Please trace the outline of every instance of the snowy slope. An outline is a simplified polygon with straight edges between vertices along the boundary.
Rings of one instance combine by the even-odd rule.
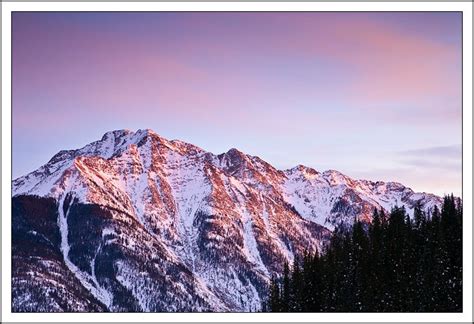
[[[66,267],[95,299],[110,310],[167,311],[190,311],[220,310],[247,311],[259,308],[265,288],[271,275],[281,273],[282,260],[292,261],[296,254],[321,248],[335,226],[341,223],[349,225],[357,218],[369,222],[374,208],[383,208],[388,211],[391,207],[404,205],[410,213],[418,202],[427,211],[442,203],[439,197],[424,193],[416,193],[398,183],[355,180],[333,170],[321,172],[301,165],[289,170],[278,170],[260,158],[247,155],[235,149],[216,156],[193,145],[176,140],[170,141],[149,130],[130,131],[121,130],[106,133],[102,139],[77,150],[61,151],[36,171],[14,180],[12,186],[14,198],[29,196],[49,198],[56,202],[57,224],[61,242],[58,247]]]

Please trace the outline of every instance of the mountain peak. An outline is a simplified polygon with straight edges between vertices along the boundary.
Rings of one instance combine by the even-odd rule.
[[[137,177],[153,172],[162,172],[166,178],[176,170],[191,169],[190,173],[195,173],[210,163],[227,174],[247,184],[282,194],[299,186],[315,186],[307,191],[325,195],[333,190],[339,195],[341,189],[358,190],[361,195],[366,195],[368,201],[374,201],[374,195],[403,194],[404,199],[414,192],[401,184],[394,182],[383,183],[360,180],[355,180],[335,170],[328,170],[321,173],[310,167],[300,164],[288,170],[280,171],[258,157],[247,155],[235,147],[217,156],[192,144],[178,140],[168,140],[150,129],[139,129],[135,131],[124,129],[110,131],[104,134],[102,139],[75,150],[61,150],[46,164],[29,174],[14,180],[13,185],[14,195],[25,193],[31,194],[49,192],[65,176],[64,172],[75,163],[77,158],[99,158],[97,159],[88,159],[92,168],[100,168],[91,172],[102,178],[105,173],[109,173],[110,179],[104,179],[105,183],[115,182],[116,188],[128,188],[123,184],[131,179],[126,178],[132,173]],[[313,205],[307,202],[316,201],[321,198],[315,196],[306,200],[290,202],[290,204],[300,207],[307,203],[308,212],[300,214],[317,215],[330,213],[332,207],[325,210],[318,209],[321,203]],[[413,196],[418,200],[427,195]],[[173,176],[179,178],[183,176],[180,172]],[[399,204],[400,200],[393,200]]]
[[[236,148],[230,148],[225,154],[230,156],[234,156],[244,158],[246,157],[246,154]]]
[[[144,133],[146,133],[150,135],[153,134],[157,135],[155,131],[149,128],[144,128],[146,129],[141,129],[137,130],[137,132]]]
[[[110,138],[121,138],[128,135],[133,134],[133,131],[126,129],[123,129],[119,130],[114,130],[106,132],[102,137],[101,141],[104,141]]]
[[[122,139],[127,139],[126,142],[134,142],[135,144],[139,142],[144,138],[150,137],[150,136],[161,139],[165,139],[152,130],[153,129],[138,129],[137,131],[133,131],[128,129],[113,130],[105,133],[100,141],[105,141],[111,139],[115,140],[115,142],[119,142]]]
[[[135,134],[139,137],[146,137],[151,136],[156,137],[161,139],[164,137],[162,137],[154,131],[152,129],[148,129],[149,128],[145,129],[140,129],[135,132]]]
[[[350,178],[344,174],[336,170],[334,170],[330,169],[323,172],[323,177],[332,185],[349,184],[353,183],[353,179]]]
[[[298,171],[299,172],[306,173],[308,174],[315,175],[319,174],[319,172],[312,168],[301,164],[298,164],[298,165],[290,169],[289,170],[289,171],[294,172]]]

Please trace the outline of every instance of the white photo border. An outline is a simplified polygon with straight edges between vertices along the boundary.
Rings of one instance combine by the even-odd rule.
[[[380,322],[384,321],[439,322],[472,322],[472,147],[472,3],[468,2],[334,2],[176,2],[60,2],[2,2],[2,9],[2,167],[2,238],[2,299],[1,312],[3,321],[12,322],[87,322],[91,321],[136,322],[219,322],[240,321],[263,322],[313,322],[317,321],[332,322]],[[463,268],[463,313],[458,313],[11,313],[11,144],[11,15],[12,11],[459,11],[463,12],[463,189]]]

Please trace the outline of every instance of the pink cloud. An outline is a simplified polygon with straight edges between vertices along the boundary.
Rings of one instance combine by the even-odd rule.
[[[253,15],[254,19],[248,19],[244,34],[232,41],[248,46],[249,52],[235,52],[233,46],[226,43],[215,43],[187,44],[193,46],[212,48],[211,53],[216,57],[225,57],[235,61],[242,60],[242,56],[252,61],[251,55],[272,57],[276,55],[288,58],[287,64],[298,64],[299,59],[308,61],[321,59],[333,65],[348,68],[346,75],[341,70],[337,83],[319,84],[303,83],[292,89],[298,95],[305,96],[316,101],[333,100],[336,93],[338,100],[343,99],[360,108],[374,114],[379,118],[390,118],[412,120],[432,118],[439,120],[459,120],[461,112],[461,49],[459,45],[446,43],[418,34],[398,31],[394,26],[370,19],[367,15],[345,14],[276,14],[267,16],[265,27],[258,24],[258,15]],[[399,112],[390,108],[384,107],[388,103],[398,103],[404,106],[411,106],[415,114],[408,117],[405,110]],[[286,89],[281,88],[274,92],[276,96],[282,93]]]
[[[305,19],[298,21],[304,28],[297,38],[288,43],[288,50],[294,51],[300,55],[305,54],[316,57],[322,55],[352,66],[357,74],[353,83],[349,90],[351,96],[364,102],[418,99],[443,93],[448,95],[459,96],[461,72],[460,66],[461,50],[453,45],[443,44],[415,34],[401,33],[390,26],[361,17],[354,16],[327,16],[324,20],[312,19],[308,14]]]

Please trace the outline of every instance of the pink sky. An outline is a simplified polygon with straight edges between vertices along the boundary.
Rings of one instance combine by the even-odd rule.
[[[461,15],[456,13],[96,13],[13,13],[13,176],[25,174],[44,163],[58,150],[78,147],[97,139],[108,130],[122,128],[151,128],[164,136],[189,141],[215,153],[235,147],[264,159],[282,169],[301,163],[320,169],[337,169],[353,177],[399,181],[417,190],[461,194]],[[425,150],[439,147],[459,148],[459,153],[445,157],[443,150]],[[417,157],[406,157],[405,151],[420,152]]]

